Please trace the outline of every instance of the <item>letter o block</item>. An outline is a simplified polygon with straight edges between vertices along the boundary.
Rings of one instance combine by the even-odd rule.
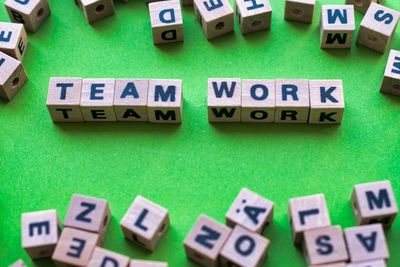
[[[47,0],[6,0],[5,5],[11,21],[13,22],[20,23],[24,25],[26,30],[33,32],[37,31],[40,26],[45,20],[46,18],[50,16],[50,10],[49,5]]]

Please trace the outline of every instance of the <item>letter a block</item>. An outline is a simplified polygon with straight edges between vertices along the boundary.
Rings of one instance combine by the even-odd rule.
[[[20,61],[22,61],[25,54],[28,43],[28,38],[25,29],[22,24],[16,23],[0,22],[0,51]]]
[[[149,261],[137,260],[131,260],[130,265],[129,267],[168,267],[168,263],[160,262]]]
[[[365,14],[372,2],[383,5],[382,4],[384,3],[384,0],[346,0],[346,4],[353,4],[355,9],[356,10],[357,10],[363,14]]]
[[[15,96],[25,83],[28,79],[23,66],[21,62],[11,57],[4,53],[0,52],[0,97],[7,101],[9,101],[15,97]]]
[[[50,10],[49,5],[47,0],[6,0],[5,5],[11,21],[14,22],[23,24],[28,31],[35,32],[39,27],[45,20],[46,18],[50,16]]]
[[[236,12],[238,19],[241,32],[243,34],[269,29],[271,24],[272,10],[270,5],[269,0],[235,0]]]
[[[209,122],[240,122],[241,118],[241,80],[237,78],[231,79],[223,79],[209,78],[208,81],[208,118]]]
[[[148,80],[121,79],[117,79],[115,87],[114,104],[114,108],[117,120],[120,121],[148,121],[148,110],[147,106],[148,92]]]
[[[162,237],[166,232],[170,224],[168,210],[140,196],[138,196],[134,201],[120,223],[123,233],[126,238],[139,245],[151,251],[155,249]]]
[[[104,267],[108,266],[123,267],[128,267],[129,265],[129,258],[123,255],[98,247],[96,247],[94,251],[90,261],[88,265],[88,267]]]
[[[398,96],[400,96],[400,51],[395,50],[391,50],[388,59],[387,64],[385,70],[384,76],[380,89],[381,92]]]
[[[348,267],[386,267],[386,265],[385,260],[378,260],[376,261],[371,261],[359,263],[351,263],[346,266]]]
[[[78,5],[83,11],[84,15],[86,19],[89,24],[92,24],[97,21],[113,15],[115,14],[114,2],[111,0],[76,0],[79,1]]]
[[[308,23],[312,23],[316,4],[316,0],[285,0],[285,19],[288,20],[298,21]]]
[[[33,259],[35,259],[47,257],[51,257],[59,238],[61,230],[61,225],[57,215],[56,210],[48,210],[44,211],[32,212],[22,214],[21,222],[22,224],[22,246],[29,256]]]

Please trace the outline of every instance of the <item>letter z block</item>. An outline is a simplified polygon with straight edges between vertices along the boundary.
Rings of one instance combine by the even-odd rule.
[[[18,23],[0,22],[0,51],[20,61],[22,61],[25,54],[28,43],[28,39],[27,34],[23,25]]]
[[[85,17],[88,23],[91,24],[107,17],[114,15],[115,13],[114,3],[113,0],[78,0],[77,4],[83,11]]]
[[[28,79],[24,68],[21,62],[11,57],[4,53],[0,52],[0,97],[7,101],[12,100]]]
[[[242,34],[245,34],[269,29],[271,25],[272,10],[270,5],[269,0],[235,0],[235,7],[238,20],[240,28]]]
[[[137,260],[131,260],[130,265],[129,267],[168,267],[168,263],[160,262],[149,261]]]
[[[33,32],[36,32],[40,26],[50,15],[50,10],[49,5],[47,0],[6,0],[5,5],[11,21],[13,22],[20,23],[24,25],[26,30]]]
[[[286,20],[290,20],[308,23],[312,23],[316,4],[316,0],[285,0],[285,13],[284,17]]]
[[[382,83],[380,89],[381,92],[398,96],[400,96],[400,51],[395,50],[391,50],[388,59]]]
[[[386,267],[386,262],[383,260],[378,260],[376,261],[371,261],[359,263],[351,263],[346,266],[348,267]]]
[[[209,122],[240,122],[241,118],[241,80],[237,78],[229,79],[220,78],[218,79],[214,78],[210,78],[208,81],[208,118]]]
[[[148,110],[147,106],[148,92],[148,87],[149,81],[141,79],[117,79],[115,87],[114,104],[114,108],[117,120],[120,121],[148,121]]]
[[[130,259],[128,259],[130,258],[123,255],[98,247],[96,247],[94,251],[90,261],[88,265],[88,267],[103,267],[107,266],[124,267],[128,267]]]
[[[346,4],[350,4],[354,5],[355,10],[356,10],[360,12],[363,14],[365,14],[372,2],[383,5],[382,4],[384,3],[384,0],[346,0]]]

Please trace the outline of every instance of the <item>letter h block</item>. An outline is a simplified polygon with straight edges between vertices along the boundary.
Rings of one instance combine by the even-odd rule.
[[[398,96],[400,96],[400,51],[394,50],[392,49],[389,54],[382,83],[380,89],[381,92]]]
[[[28,39],[27,34],[23,25],[18,23],[0,22],[0,51],[20,61],[22,61],[25,54],[28,43]]]
[[[26,74],[25,70],[21,62],[13,58],[2,52],[0,52],[0,97],[7,101],[12,100],[26,82],[28,78]]]
[[[210,78],[208,81],[208,118],[209,122],[241,122],[241,80],[237,78],[229,79],[220,78],[218,79],[214,78]]]
[[[242,34],[245,34],[263,30],[269,29],[271,25],[272,10],[270,5],[269,0],[235,0],[235,7],[238,20],[240,28]]]
[[[40,26],[45,20],[46,18],[50,16],[50,10],[49,5],[47,0],[6,0],[5,5],[11,21],[13,22],[20,23],[24,25],[26,30],[33,32],[36,32]]]

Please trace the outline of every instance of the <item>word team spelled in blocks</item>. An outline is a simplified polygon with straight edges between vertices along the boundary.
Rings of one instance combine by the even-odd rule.
[[[380,89],[381,92],[398,96],[400,96],[400,51],[396,50],[391,50],[388,58],[387,63],[385,70],[383,80]]]
[[[383,4],[384,2],[384,0],[346,0],[346,4],[350,4],[354,5],[354,8],[360,12],[364,14],[365,14],[372,2],[379,4]]]
[[[236,12],[238,19],[241,32],[243,34],[269,29],[271,25],[272,10],[270,5],[269,0],[235,0],[235,6]]]
[[[359,263],[351,263],[346,266],[347,267],[386,267],[386,263],[385,260],[373,260],[375,261],[370,261]]]
[[[20,61],[22,61],[26,51],[28,44],[28,39],[26,31],[23,25],[19,23],[0,22],[0,51]]]
[[[114,1],[112,0],[77,0],[77,4],[83,11],[85,17],[88,23],[91,24],[97,21],[105,18],[115,14]]]
[[[285,0],[285,13],[284,18],[287,20],[291,20],[303,22],[307,23],[311,23],[313,20],[314,12],[316,5],[316,0]]]
[[[209,122],[240,122],[241,118],[241,80],[237,78],[231,79],[221,79],[209,78],[208,81],[208,118]]]
[[[28,79],[24,68],[21,62],[13,58],[2,52],[0,52],[0,97],[5,100],[9,101],[15,97],[15,96],[25,83]]]
[[[148,87],[149,81],[144,79],[117,79],[115,84],[114,105],[114,109],[116,117],[118,121],[148,121],[148,110],[147,106],[148,94]]]
[[[5,3],[7,11],[9,15],[11,21],[23,24],[28,31],[35,32],[39,27],[45,20],[46,18],[50,16],[50,10],[49,5],[47,0],[6,0]]]
[[[93,253],[90,261],[88,265],[88,267],[104,267],[108,266],[123,267],[128,267],[130,259],[127,257],[123,255],[98,247],[96,247]]]
[[[131,260],[129,267],[168,267],[168,263],[160,262],[151,261],[135,260]]]

